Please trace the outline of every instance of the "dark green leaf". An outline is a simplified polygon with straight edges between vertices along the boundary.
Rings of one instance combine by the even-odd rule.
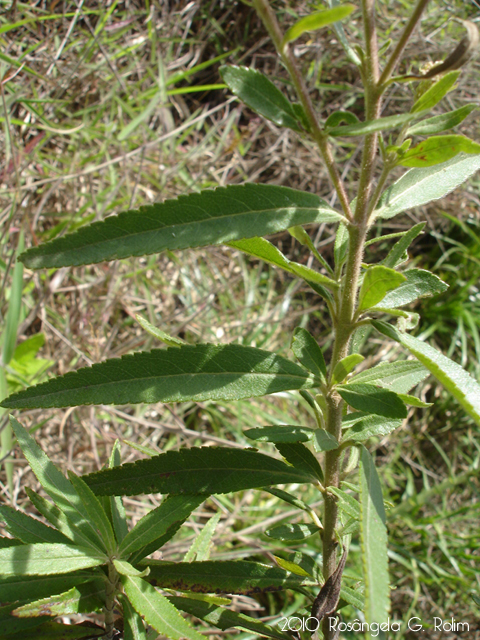
[[[426,91],[419,98],[414,104],[411,110],[412,113],[416,113],[422,111],[432,109],[453,87],[461,72],[460,70],[455,70],[447,73],[438,80]]]
[[[368,623],[382,623],[387,620],[390,607],[387,544],[386,520],[381,487],[374,463],[368,451],[362,446],[360,470],[360,527],[365,586],[365,618]]]
[[[309,428],[291,425],[276,425],[250,429],[247,430],[243,433],[249,438],[257,441],[279,443],[286,443],[305,442],[310,441],[314,433],[314,430]]]
[[[148,459],[126,464],[116,468],[97,472],[83,477],[94,492],[100,495],[132,495],[148,493],[189,493],[193,490],[205,494],[223,493],[278,484],[315,481],[309,471],[296,469],[274,458],[249,450],[208,447],[171,451]]]
[[[298,20],[292,27],[288,29],[284,36],[283,43],[284,44],[294,41],[307,32],[314,31],[346,18],[356,7],[351,4],[344,4],[334,8],[318,11]]]
[[[280,524],[265,531],[265,535],[274,539],[290,542],[299,542],[311,537],[321,531],[319,527],[313,524]]]
[[[420,136],[425,135],[433,135],[453,128],[459,124],[475,110],[479,107],[473,102],[453,111],[430,118],[419,122],[409,127],[406,133],[406,137],[410,137],[416,135]]]
[[[123,617],[124,627],[123,640],[147,640],[147,637],[145,627],[141,617],[135,610],[127,598],[122,594],[120,594],[119,598],[121,602],[123,610]]]
[[[23,541],[17,538],[13,538],[3,537],[4,536],[0,537],[0,549],[7,548],[24,544]]]
[[[444,197],[456,188],[476,172],[480,167],[480,156],[476,155],[459,154],[447,162],[427,168],[413,169],[407,172],[383,193],[375,212],[377,218],[391,218],[399,213]]]
[[[283,457],[299,472],[308,473],[322,481],[323,481],[323,472],[318,461],[311,451],[302,444],[300,443],[279,443],[275,445]]]
[[[18,575],[0,579],[0,602],[23,600],[32,600],[42,598],[63,592],[76,586],[89,582],[97,578],[102,574],[97,574],[92,571],[76,571],[74,572],[60,575],[40,576],[25,575],[21,574]]]
[[[34,636],[35,640],[94,640],[94,638],[100,638],[105,635],[105,630],[100,626],[90,623],[86,627],[85,623],[81,624],[66,624],[51,621],[44,622],[39,626],[35,626]],[[2,636],[2,640],[24,640],[25,634],[20,634],[10,635]],[[37,624],[43,619],[36,619]],[[35,619],[29,619],[33,622]],[[22,622],[26,622],[25,618]]]
[[[364,360],[363,356],[357,353],[354,353],[347,356],[337,363],[334,369],[332,377],[332,381],[334,384],[342,382],[353,369]]]
[[[462,135],[450,134],[441,136],[433,136],[425,140],[407,151],[399,157],[398,164],[407,167],[428,167],[446,162],[457,155],[461,152],[469,154],[480,154],[480,144],[477,143]]]
[[[404,272],[405,281],[396,289],[386,294],[379,304],[374,305],[376,309],[392,309],[409,304],[419,298],[435,295],[447,291],[448,285],[435,275],[426,270],[416,269],[410,269]]]
[[[336,111],[329,116],[325,122],[325,127],[326,129],[338,127],[343,121],[348,125],[354,125],[360,122],[358,117],[353,112],[347,111]]]
[[[397,393],[407,393],[414,387],[425,379],[429,374],[427,369],[420,363],[416,360],[406,360],[389,363],[382,363],[370,369],[361,372],[357,374],[351,379],[351,383],[355,383],[360,382],[374,384],[390,390]]]
[[[106,557],[100,554],[95,554],[92,548],[61,544],[42,543],[17,546],[5,549],[0,549],[0,575],[4,577],[13,576],[20,573],[24,575],[47,575],[65,573],[100,565],[106,562]]]
[[[264,75],[258,71],[250,68],[234,66],[221,66],[220,72],[223,79],[233,93],[252,109],[259,114],[280,126],[288,127],[298,131],[302,130],[291,103],[277,87]]]
[[[299,362],[321,380],[325,383],[327,376],[327,370],[323,354],[315,338],[305,329],[297,327],[294,332],[292,343],[292,350]]]
[[[226,593],[250,595],[262,592],[267,592],[298,587],[303,584],[315,584],[315,582],[287,572],[282,569],[255,562],[243,561],[208,561],[206,562],[176,563],[148,563],[150,570],[147,580],[155,586],[183,591],[190,591],[198,593]]]
[[[400,343],[412,353],[439,381],[457,400],[471,417],[480,425],[480,384],[471,376],[459,365],[451,360],[429,345],[408,334],[401,333],[387,323],[376,321],[372,321],[373,326],[384,335]]]
[[[181,197],[120,214],[82,228],[75,232],[28,250],[20,257],[28,268],[55,267],[93,263],[114,259],[158,253],[166,249],[172,250],[226,243],[244,238],[269,235],[296,225],[317,222],[337,222],[344,218],[317,195],[273,185],[248,184],[241,186],[235,185]]]
[[[367,268],[359,294],[359,301],[358,310],[363,311],[375,306],[384,299],[387,293],[399,287],[406,280],[405,276],[389,268],[379,265]]]
[[[387,418],[380,416],[366,414],[362,412],[358,412],[358,417],[355,412],[345,416],[342,422],[342,428],[345,429],[343,436],[343,441],[362,442],[372,437],[387,435],[395,429],[401,426],[403,420],[397,419]]]
[[[274,353],[241,345],[206,345],[174,347],[138,353],[111,360],[78,370],[15,394],[3,401],[3,406],[10,408],[59,407],[86,404],[120,404],[146,402],[179,402],[189,400],[201,401],[207,399],[237,400],[292,389],[310,388],[316,384],[314,377],[298,365]]]
[[[296,497],[285,491],[274,487],[269,487],[266,491],[271,494],[288,503],[295,507],[305,511],[310,511],[311,508],[304,502]]]
[[[54,529],[31,517],[15,509],[3,504],[0,508],[0,520],[6,523],[9,531],[12,535],[20,539],[23,543],[30,544],[41,542],[60,543],[68,543],[69,539]]]
[[[382,262],[383,266],[391,268],[395,268],[403,259],[403,256],[414,239],[423,232],[426,222],[421,222],[413,227],[403,235],[403,237],[396,243]]]
[[[407,410],[404,404],[395,393],[384,389],[380,389],[373,385],[360,383],[351,383],[346,385],[338,386],[337,389],[342,398],[352,407],[357,410],[382,416],[393,418],[407,418]]]
[[[361,136],[381,131],[400,127],[419,116],[408,113],[406,114],[401,114],[364,122],[359,122],[342,126],[334,126],[330,129],[327,132],[329,136],[346,137],[357,136]]]
[[[59,594],[43,598],[19,607],[13,611],[15,616],[22,617],[31,617],[47,615],[52,616],[60,616],[81,613],[90,613],[101,610],[105,602],[105,582],[99,578],[96,582],[79,585]]]
[[[10,605],[12,604],[0,607],[0,637],[3,640],[10,640],[10,638],[17,640],[24,640],[27,638],[32,637],[33,629],[45,623],[42,618],[36,619],[20,619],[10,614],[16,605]]]

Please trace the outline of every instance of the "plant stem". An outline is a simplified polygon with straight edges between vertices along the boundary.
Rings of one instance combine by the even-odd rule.
[[[115,597],[119,576],[112,562],[108,562],[108,578],[105,593],[105,598],[104,617],[106,632],[104,636],[105,640],[112,640],[115,631],[114,624],[114,615]]]

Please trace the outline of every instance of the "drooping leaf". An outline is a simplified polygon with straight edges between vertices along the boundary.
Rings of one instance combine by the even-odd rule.
[[[384,335],[398,342],[412,353],[456,399],[470,416],[480,425],[480,384],[459,365],[426,343],[406,333],[401,333],[389,324],[378,321],[372,321],[373,326]]]
[[[190,547],[183,560],[184,562],[199,561],[205,561],[209,560],[210,554],[213,547],[213,537],[217,526],[223,513],[219,511],[211,517],[198,534]]]
[[[120,575],[124,576],[141,578],[146,576],[150,572],[148,567],[142,570],[136,568],[129,562],[124,560],[114,559],[113,564],[116,570]]]
[[[148,493],[181,493],[190,494],[192,490],[205,494],[223,493],[278,484],[315,481],[309,471],[296,469],[278,460],[254,451],[234,448],[203,447],[170,451],[151,458],[123,465],[114,469],[104,470],[84,476],[85,480],[97,495],[132,495]]]
[[[227,65],[220,67],[220,74],[230,90],[248,106],[259,114],[280,126],[288,127],[298,131],[302,130],[292,105],[282,92],[262,73],[251,68]]]
[[[59,532],[52,528],[20,511],[3,504],[0,508],[0,521],[5,522],[10,533],[21,540],[24,544],[31,544],[44,542],[55,543],[68,543],[69,539]]]
[[[321,380],[326,383],[327,375],[327,369],[323,354],[315,338],[304,328],[297,327],[294,332],[292,343],[292,350],[299,362]]]
[[[290,542],[299,542],[319,533],[321,531],[319,527],[313,524],[307,523],[308,524],[303,523],[299,524],[283,524],[277,525],[265,531],[265,535],[274,539]]]
[[[325,122],[325,128],[327,129],[337,127],[344,121],[347,125],[354,125],[360,123],[359,119],[356,114],[350,111],[336,111],[329,116]]]
[[[20,600],[34,600],[65,592],[73,587],[81,585],[85,583],[93,581],[102,575],[91,571],[75,571],[70,573],[44,576],[18,574],[13,576],[0,578],[0,602],[14,602]]]
[[[351,383],[355,383],[359,382],[373,384],[383,387],[397,393],[407,393],[414,387],[425,379],[429,374],[428,370],[417,360],[401,360],[403,361],[381,363],[376,366],[357,374],[351,379]]]
[[[371,415],[361,412],[353,412],[344,417],[342,422],[343,436],[343,441],[362,442],[369,439],[370,437],[387,435],[395,429],[401,426],[402,419],[387,418],[382,416]]]
[[[140,325],[144,329],[151,335],[158,339],[167,345],[167,346],[176,347],[186,344],[185,341],[177,337],[171,336],[166,333],[157,327],[153,326],[147,319],[140,315],[136,313],[135,318]]]
[[[138,550],[154,541],[164,536],[171,530],[173,535],[194,509],[198,507],[205,499],[205,495],[183,495],[179,496],[170,496],[164,499],[159,507],[152,510],[148,513],[134,526],[123,540],[119,546],[118,553],[119,557],[125,558],[133,552]],[[166,537],[165,543],[170,538]]]
[[[288,503],[295,507],[305,511],[310,511],[310,507],[304,502],[293,495],[283,490],[279,489],[275,487],[269,487],[266,491],[271,494]]]
[[[167,563],[149,562],[150,571],[147,580],[155,586],[183,591],[190,591],[198,593],[227,593],[248,595],[258,593],[293,588],[307,584],[315,584],[315,581],[285,571],[277,567],[272,567],[261,563],[239,560],[241,561],[216,561],[181,563]]]
[[[364,356],[354,353],[347,356],[337,363],[335,367],[333,372],[332,381],[334,384],[342,382],[353,369],[364,360]]]
[[[440,136],[432,136],[415,146],[411,148],[399,157],[398,164],[407,167],[428,167],[443,163],[449,160],[457,155],[461,152],[468,154],[480,154],[480,144],[477,143],[462,135],[450,134]]]
[[[314,31],[346,18],[356,7],[351,4],[344,4],[337,7],[329,9],[321,10],[306,16],[297,21],[293,26],[289,28],[285,34],[283,41],[284,45],[297,39],[306,32]]]
[[[235,248],[264,261],[279,267],[292,274],[302,278],[308,282],[318,283],[331,289],[337,289],[338,285],[335,281],[306,266],[293,262],[288,259],[272,244],[268,240],[259,237],[255,237],[245,240],[241,240],[228,243],[228,246]]]
[[[72,372],[14,394],[2,402],[4,406],[10,408],[52,407],[75,406],[83,404],[120,404],[146,402],[179,402],[189,400],[200,401],[208,399],[237,400],[292,389],[310,388],[315,385],[315,378],[299,365],[271,352],[236,344],[218,345],[205,344],[196,346],[187,345],[138,353],[110,360]]]
[[[460,70],[455,70],[447,73],[434,83],[428,90],[424,92],[414,104],[411,110],[412,113],[417,113],[421,111],[432,109],[453,87],[461,72]]]
[[[123,640],[147,640],[146,630],[141,617],[135,610],[127,598],[124,594],[120,594],[119,598],[121,602],[123,610],[123,619],[124,625]]]
[[[391,291],[399,287],[406,279],[404,275],[394,270],[380,265],[376,265],[367,269],[362,284],[359,295],[359,302],[358,309],[361,311],[374,307],[385,298],[387,292]]]
[[[368,451],[362,446],[360,468],[360,529],[363,567],[365,584],[365,606],[364,613],[366,621],[370,624],[375,623],[383,623],[387,620],[390,608],[387,542],[386,520],[381,485],[372,459]]]
[[[92,548],[61,544],[40,543],[17,546],[0,550],[0,575],[4,577],[13,576],[18,574],[29,575],[48,575],[66,573],[77,570],[97,566],[105,563],[107,559],[104,555],[95,552]]]
[[[351,383],[337,386],[338,392],[341,396],[352,408],[369,413],[391,418],[407,418],[407,410],[403,402],[398,398],[397,394],[385,389],[378,388],[372,384],[360,383]]]
[[[394,246],[382,262],[383,266],[393,268],[399,264],[406,251],[414,239],[423,232],[426,222],[421,222],[413,227],[403,235],[403,236]]]
[[[405,280],[395,290],[388,293],[385,296],[379,303],[375,305],[375,309],[392,309],[409,304],[419,298],[432,296],[447,291],[448,285],[437,276],[428,271],[420,269],[410,269],[404,272]]]
[[[313,194],[273,185],[248,184],[241,186],[235,185],[181,197],[120,214],[81,228],[77,231],[24,252],[20,257],[24,264],[30,268],[55,267],[95,263],[107,260],[158,253],[166,249],[174,250],[229,242],[240,239],[273,234],[298,224],[329,222],[337,222],[343,218],[324,201]]]
[[[329,451],[337,449],[339,446],[339,444],[335,437],[324,429],[316,429],[314,433],[313,443],[314,447],[317,452]]]
[[[277,425],[248,429],[244,433],[247,437],[254,440],[263,442],[284,443],[306,442],[310,440],[314,433],[314,429],[292,425]]]
[[[480,156],[476,155],[459,154],[447,162],[427,168],[412,169],[408,171],[390,187],[386,189],[379,201],[375,214],[376,218],[391,218],[399,213],[444,197],[456,188],[476,172],[480,167]]]
[[[475,110],[479,107],[474,103],[469,103],[457,109],[419,122],[409,127],[406,133],[406,137],[410,137],[415,135],[424,136],[433,135],[448,130],[452,129],[459,124]]]
[[[59,594],[43,598],[19,607],[14,610],[14,615],[21,617],[32,617],[46,615],[55,617],[80,613],[90,613],[94,611],[100,611],[104,605],[105,601],[105,582],[99,577],[96,582],[82,584]]]
[[[239,628],[251,631],[256,635],[264,636],[280,640],[291,640],[290,636],[281,632],[273,626],[265,624],[258,620],[244,614],[207,602],[195,599],[175,596],[170,596],[169,599],[177,608],[206,622],[220,629],[225,630],[232,628]]]
[[[159,593],[147,582],[141,578],[123,576],[122,579],[126,596],[135,609],[146,621],[150,625],[159,633],[173,640],[204,640],[204,636],[196,631],[181,615],[171,602],[164,596]]]
[[[310,450],[300,443],[276,443],[276,447],[283,457],[300,472],[312,474],[311,476],[323,481],[323,472],[319,462]]]

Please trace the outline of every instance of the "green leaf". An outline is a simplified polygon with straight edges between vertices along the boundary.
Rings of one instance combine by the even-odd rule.
[[[353,48],[350,44],[346,36],[345,31],[341,22],[334,22],[332,27],[336,34],[340,43],[344,50],[346,54],[347,59],[355,65],[361,68],[362,64],[362,61]],[[331,8],[334,8],[340,6],[340,0],[328,0],[328,3]]]
[[[307,571],[299,565],[292,562],[284,559],[277,556],[274,556],[276,562],[277,562],[278,566],[284,569],[297,575],[306,577],[313,576],[313,574]]]
[[[343,441],[362,442],[376,436],[383,436],[387,435],[402,425],[402,420],[398,419],[386,418],[382,416],[371,415],[361,412],[355,412],[349,414],[343,418],[342,427],[345,430],[343,436]]]
[[[208,623],[220,629],[225,630],[232,628],[239,628],[251,631],[256,635],[266,636],[278,640],[291,640],[291,636],[282,633],[276,629],[265,624],[256,619],[250,617],[211,603],[195,599],[172,596],[169,599],[175,607]]]
[[[354,353],[348,356],[347,356],[337,363],[334,369],[332,377],[332,381],[334,384],[342,382],[353,369],[365,359],[361,354]]]
[[[112,526],[99,500],[82,478],[78,478],[73,472],[68,472],[69,479],[81,500],[90,521],[97,532],[103,544],[103,546],[109,555],[113,554],[117,546],[115,537]]]
[[[92,548],[61,544],[42,543],[17,546],[5,549],[0,549],[0,575],[4,577],[16,575],[20,573],[24,575],[44,575],[59,574],[100,565],[105,563],[107,559],[103,554],[95,553]]]
[[[180,496],[170,496],[164,499],[160,505],[148,513],[134,526],[121,543],[118,550],[119,557],[125,557],[157,540],[161,539],[163,544],[169,540],[192,512],[196,508],[206,499],[204,495],[182,495]],[[196,490],[196,485],[191,487]],[[157,549],[162,545],[160,543]]]
[[[403,237],[396,243],[382,262],[383,267],[395,268],[403,259],[403,256],[414,239],[423,232],[426,222],[421,222],[413,227],[403,235]]]
[[[311,440],[315,430],[309,428],[292,425],[276,425],[249,429],[244,431],[244,435],[249,438],[254,440],[263,442],[284,443],[306,442]]]
[[[2,365],[8,365],[13,357],[17,340],[18,327],[19,323],[22,304],[23,278],[23,265],[17,260],[14,264],[10,290],[10,296],[1,336],[3,344],[2,349]],[[18,252],[23,251],[24,243],[24,235],[22,230],[18,242]]]
[[[12,538],[0,536],[0,549],[7,548],[24,544],[23,541],[17,538]]]
[[[288,542],[299,542],[311,537],[321,531],[319,527],[313,524],[305,524],[281,524],[273,527],[265,531],[265,535],[271,538]]]
[[[128,599],[138,613],[145,618],[146,622],[151,626],[159,633],[168,637],[174,640],[181,640],[186,638],[189,640],[205,640],[204,636],[193,629],[187,621],[183,618],[175,607],[170,603],[168,599],[160,594],[147,582],[141,578],[129,577],[122,577],[125,593]]]
[[[20,511],[3,504],[0,508],[0,520],[5,522],[10,533],[21,540],[24,544],[31,544],[44,542],[55,543],[68,543],[69,539],[59,532],[52,528]]]
[[[309,473],[311,477],[317,478],[321,481],[323,481],[323,472],[318,461],[311,451],[302,444],[300,443],[277,443],[275,446],[281,454],[298,472]]]
[[[342,122],[346,122],[348,126],[349,125],[354,125],[360,123],[359,119],[355,113],[348,111],[336,111],[329,116],[325,122],[325,127],[326,129],[338,127]]]
[[[6,408],[59,407],[86,404],[112,404],[170,402],[213,400],[235,400],[263,395],[291,389],[310,388],[316,384],[315,378],[299,365],[271,352],[236,344],[218,345],[205,344],[196,346],[184,346],[138,353],[110,360],[66,374],[39,385],[21,391],[2,401]]]
[[[352,408],[369,413],[392,418],[407,418],[407,410],[404,404],[395,393],[384,389],[380,389],[373,385],[360,383],[352,383],[336,387],[341,396]]]
[[[116,539],[120,544],[129,532],[125,509],[121,496],[110,496],[110,511]],[[120,441],[116,439],[109,460],[108,467],[113,468],[121,465],[121,448]]]
[[[101,537],[94,525],[90,520],[90,514],[85,508],[78,494],[73,486],[40,448],[32,437],[14,417],[10,415],[10,422],[18,442],[33,472],[44,489],[63,513],[80,535],[83,543],[103,551],[103,542]]]
[[[0,601],[4,602],[8,601],[13,602],[19,600],[34,600],[61,593],[75,587],[99,578],[101,574],[90,571],[76,571],[71,573],[46,576],[45,575],[39,576],[25,575],[21,573],[10,577],[4,577],[0,578]]]
[[[477,143],[462,135],[450,134],[440,136],[433,136],[423,141],[400,156],[397,162],[399,165],[407,167],[427,167],[446,162],[457,155],[461,152],[468,154],[480,155],[480,144]]]
[[[211,517],[205,525],[203,525],[201,530],[190,547],[183,560],[184,562],[199,561],[205,561],[209,559],[213,545],[213,541],[212,539],[223,512],[218,511],[215,515]]]
[[[396,362],[388,363],[382,363],[370,369],[361,372],[355,375],[350,381],[352,383],[360,382],[365,383],[374,384],[390,390],[398,394],[407,393],[414,387],[425,379],[429,374],[428,370],[417,360],[404,360]]]
[[[377,132],[391,129],[399,127],[420,116],[407,113],[386,117],[364,122],[359,122],[342,126],[334,126],[330,129],[326,129],[329,136],[341,137],[362,136]]]
[[[266,491],[272,495],[292,505],[299,509],[309,512],[312,509],[306,503],[300,500],[291,494],[283,490],[273,487],[269,487]]]
[[[142,328],[146,330],[150,334],[164,343],[168,346],[173,347],[177,347],[186,344],[186,342],[179,338],[169,335],[160,329],[152,325],[147,319],[140,315],[136,313],[135,318]]]
[[[317,452],[329,451],[337,449],[339,446],[339,444],[335,437],[324,429],[316,429],[314,433],[314,437],[313,441],[314,447]]]
[[[229,65],[220,67],[220,74],[230,90],[248,106],[260,115],[280,126],[288,127],[298,131],[302,130],[292,105],[280,90],[264,75],[258,71],[250,68]]]
[[[453,87],[461,72],[460,70],[455,70],[447,73],[438,80],[426,91],[419,98],[414,104],[411,110],[411,113],[415,113],[426,110],[431,110]]]
[[[339,508],[345,512],[349,516],[358,520],[360,519],[360,505],[358,501],[350,494],[336,487],[330,486],[328,488],[328,492],[334,494],[339,500]]]
[[[242,186],[235,185],[196,193],[119,214],[81,228],[77,231],[24,252],[19,258],[30,268],[55,267],[95,263],[107,260],[158,253],[166,249],[172,250],[226,243],[244,238],[273,234],[295,225],[317,222],[337,222],[344,218],[316,195],[274,185],[246,184]]]
[[[433,403],[428,403],[421,400],[415,396],[410,395],[406,394],[397,394],[400,398],[406,405],[415,407],[420,408],[427,408],[433,405]]]
[[[459,124],[474,111],[478,109],[478,106],[474,103],[470,103],[460,108],[419,122],[413,125],[407,130],[406,135],[407,138],[415,135],[420,136],[426,135],[426,136],[435,134],[452,129]]]
[[[282,569],[255,562],[245,561],[208,561],[206,562],[176,563],[147,563],[151,570],[147,580],[155,586],[183,591],[192,591],[198,593],[227,593],[249,595],[297,587],[303,584],[309,584],[308,579],[287,572]],[[316,584],[313,579],[310,584]]]
[[[140,578],[148,575],[149,571],[148,567],[142,571],[143,570],[136,569],[133,565],[126,561],[122,560],[114,559],[113,563],[116,570],[120,575]]]
[[[302,278],[308,282],[312,282],[326,286],[332,289],[337,289],[339,285],[333,280],[308,267],[289,260],[272,244],[264,238],[256,237],[245,240],[241,240],[228,243],[228,246],[240,250],[245,253],[260,259],[270,264],[277,266],[294,275]]]
[[[448,289],[448,285],[435,275],[428,271],[419,269],[409,269],[403,273],[405,280],[395,290],[390,292],[381,300],[380,304],[375,304],[375,310],[392,309],[409,304],[419,298],[436,295],[445,291]]]
[[[93,640],[104,635],[105,629],[96,625],[86,627],[81,625],[65,624],[51,621],[43,623],[42,618],[32,618],[14,619],[14,624],[7,627],[11,630],[19,627],[23,630],[1,635],[2,640],[23,640],[25,637],[25,630],[34,627],[34,640]],[[5,621],[0,621],[0,632],[6,628]]]
[[[301,364],[321,380],[325,384],[327,377],[327,369],[323,354],[315,338],[305,329],[297,327],[294,332],[292,342],[292,351]]]
[[[456,188],[476,172],[480,167],[480,156],[476,155],[459,154],[447,162],[428,168],[413,169],[407,172],[384,192],[375,211],[375,218],[391,218],[399,213],[444,197]]]
[[[123,640],[147,640],[147,637],[145,627],[141,617],[135,610],[127,598],[123,594],[119,594],[119,598],[121,602],[123,610],[123,619],[124,625]]]
[[[365,606],[364,613],[367,623],[384,623],[387,619],[390,608],[388,567],[386,522],[381,485],[372,458],[366,449],[362,446],[360,468],[360,528],[363,566],[365,585]]]
[[[378,321],[372,321],[373,326],[381,333],[398,342],[412,353],[456,399],[470,416],[480,425],[480,384],[460,366],[429,345],[410,335],[401,333],[389,324]]]
[[[345,4],[334,8],[322,10],[309,15],[299,20],[291,27],[286,31],[282,44],[284,45],[297,39],[307,32],[314,31],[338,21],[342,20],[352,13],[356,7],[351,4]]]
[[[277,484],[314,482],[310,471],[293,468],[278,460],[251,450],[232,448],[204,447],[170,451],[148,459],[126,464],[113,469],[103,470],[83,477],[96,494],[105,495],[134,495],[148,493],[189,493],[193,490],[205,494],[225,493],[250,488],[257,488]]]
[[[345,260],[347,255],[349,243],[349,239],[348,228],[345,223],[341,222],[338,226],[334,246],[334,259],[335,263],[336,271],[341,272],[339,271]]]
[[[359,301],[358,310],[363,311],[377,305],[382,300],[383,300],[388,292],[398,287],[406,280],[405,276],[393,270],[383,266],[378,265],[369,268],[366,270],[359,295]]]
[[[74,587],[57,595],[46,597],[16,608],[13,613],[16,617],[32,617],[46,615],[55,616],[60,616],[81,613],[90,613],[101,610],[105,602],[105,582],[99,577],[96,582],[88,583]]]

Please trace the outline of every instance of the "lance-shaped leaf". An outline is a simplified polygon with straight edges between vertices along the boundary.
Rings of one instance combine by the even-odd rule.
[[[350,137],[355,136],[360,136],[391,129],[399,127],[421,116],[420,115],[408,113],[386,117],[364,122],[358,122],[341,126],[335,126],[327,130],[328,135],[337,137],[338,136]]]
[[[34,600],[65,592],[75,586],[94,581],[102,575],[93,571],[75,571],[70,573],[45,576],[36,576],[20,574],[8,577],[4,577],[0,578],[0,601],[5,602],[7,601],[14,602],[18,600]]]
[[[167,452],[151,458],[90,474],[83,477],[95,493],[101,495],[134,495],[148,493],[182,493],[191,494],[192,490],[205,494],[223,493],[278,484],[316,481],[309,471],[296,469],[276,459],[251,450],[232,448],[202,447]]]
[[[278,640],[291,640],[291,636],[283,633],[273,626],[269,626],[247,615],[230,610],[212,603],[195,599],[172,596],[169,599],[175,607],[200,619],[220,629],[225,630],[232,628],[240,628],[246,630],[251,631],[256,635],[264,636]]]
[[[263,592],[294,588],[307,584],[315,584],[315,581],[285,571],[277,567],[272,567],[258,562],[240,561],[208,561],[204,562],[178,563],[161,563],[149,562],[150,572],[146,579],[155,586],[183,591],[190,591],[200,593],[227,593],[248,595]]]
[[[250,68],[229,65],[220,67],[220,74],[230,90],[248,106],[259,114],[278,125],[301,131],[301,127],[292,105],[282,92],[262,73]]]
[[[20,618],[11,616],[7,618],[3,617],[0,621],[0,632],[2,640],[21,640],[25,638],[35,638],[35,640],[92,640],[105,634],[105,629],[97,625],[92,625],[87,627],[79,625],[65,624],[51,621],[45,622],[43,617],[33,618]]]
[[[364,613],[366,621],[370,624],[386,622],[390,608],[387,545],[386,519],[385,515],[381,485],[372,459],[368,451],[362,446],[360,469],[360,528],[365,589],[365,606]]]
[[[317,222],[337,222],[344,218],[317,195],[273,185],[248,184],[241,186],[234,185],[184,196],[158,204],[146,206],[134,211],[128,211],[82,228],[75,232],[28,250],[19,257],[29,268],[55,267],[95,263],[107,260],[158,253],[166,249],[175,250],[224,243],[245,238],[269,235],[296,225]]]
[[[343,382],[349,373],[359,364],[364,360],[364,356],[354,353],[347,356],[337,363],[334,369],[332,377],[332,381],[334,384],[338,383]]]
[[[145,618],[146,622],[151,626],[159,633],[173,640],[204,640],[204,636],[193,629],[169,600],[156,591],[150,584],[141,578],[123,576],[122,579],[125,593],[130,602],[138,613]]]
[[[313,441],[314,447],[317,452],[329,451],[337,449],[339,446],[339,444],[335,437],[324,429],[316,429],[314,433]]]
[[[395,429],[401,426],[403,420],[379,416],[366,414],[362,412],[356,412],[346,415],[342,422],[342,428],[345,430],[343,434],[343,441],[362,442],[369,439],[370,437],[387,435]]]
[[[349,4],[344,4],[337,7],[329,9],[321,10],[306,16],[297,21],[293,26],[289,28],[285,34],[283,41],[284,45],[297,39],[306,32],[314,31],[345,18],[355,9],[355,5]]]
[[[28,575],[46,575],[66,573],[77,570],[97,566],[105,563],[107,559],[104,555],[95,552],[92,548],[61,544],[42,543],[25,545],[0,550],[0,575],[6,577],[19,574]]]
[[[343,511],[349,516],[359,521],[360,515],[360,505],[358,501],[350,494],[336,487],[331,486],[327,489],[329,493],[333,493],[339,500],[339,508]]]
[[[427,168],[412,169],[406,173],[384,192],[375,211],[375,218],[390,218],[402,212],[441,198],[447,195],[480,169],[480,155],[469,155],[460,153],[449,161]]]
[[[428,370],[417,360],[407,360],[388,363],[383,363],[357,374],[351,379],[351,383],[355,383],[359,382],[373,384],[380,386],[395,392],[403,394],[407,393],[414,387],[425,379],[429,374]]]
[[[316,385],[315,378],[302,367],[274,353],[241,345],[215,345],[206,344],[195,346],[189,345],[138,353],[107,361],[69,373],[39,385],[22,390],[3,401],[3,406],[10,408],[53,407],[75,406],[85,404],[112,404],[196,401],[213,400],[235,400],[263,395],[291,389],[309,388]]]
[[[381,301],[375,305],[375,310],[392,309],[409,304],[419,298],[431,296],[444,292],[448,289],[448,285],[437,276],[428,271],[419,269],[410,269],[404,272],[404,276],[405,280],[393,291],[388,292]]]
[[[414,239],[423,232],[426,222],[423,222],[416,225],[406,232],[400,240],[396,243],[382,262],[383,267],[395,268],[403,259],[404,254]]]
[[[173,535],[194,509],[198,507],[204,500],[206,496],[200,495],[184,495],[180,496],[170,496],[163,500],[160,506],[146,514],[131,530],[123,540],[119,547],[118,552],[119,557],[126,557],[133,552],[140,549],[154,541],[164,537],[171,530]],[[170,538],[167,536],[164,543]]]
[[[379,265],[367,268],[359,294],[359,312],[375,306],[385,298],[386,294],[400,286],[406,279],[404,275],[384,266]]]
[[[309,428],[292,425],[278,425],[247,429],[244,433],[247,437],[254,440],[263,442],[284,443],[307,442],[311,439],[314,433],[314,430]]]
[[[279,267],[292,274],[302,278],[307,281],[323,285],[331,289],[337,289],[339,285],[333,280],[308,267],[289,260],[272,244],[268,240],[258,237],[245,240],[241,240],[228,243],[228,246],[238,249],[252,256]]]
[[[337,386],[338,392],[345,401],[353,408],[364,412],[391,418],[407,418],[407,411],[406,407],[397,394],[385,389],[378,388],[372,384],[356,383]]]
[[[140,615],[135,610],[124,594],[119,594],[119,598],[123,609],[123,619],[124,625],[123,640],[147,640],[145,626]]]
[[[110,511],[112,523],[117,541],[121,543],[128,533],[128,527],[125,509],[121,496],[112,496],[109,498],[110,504]],[[113,468],[121,465],[121,449],[119,440],[116,440],[112,449],[109,460],[108,467]]]
[[[405,333],[401,333],[389,324],[378,321],[372,321],[373,326],[381,333],[398,342],[412,353],[456,399],[470,416],[480,425],[480,384],[459,365],[445,356],[437,350],[419,339]]]
[[[424,92],[414,104],[411,110],[412,113],[417,113],[428,109],[429,110],[433,108],[453,87],[461,72],[458,69],[447,73],[434,83],[428,90]]]
[[[399,157],[398,164],[407,167],[427,167],[443,163],[456,156],[461,152],[468,154],[480,154],[480,144],[476,143],[465,136],[460,135],[450,134],[451,135],[433,136],[411,148]]]
[[[290,542],[299,542],[311,537],[321,531],[319,527],[313,524],[307,523],[301,523],[299,524],[281,524],[273,527],[265,531],[265,535],[274,539]]]
[[[213,546],[213,537],[217,526],[223,513],[219,511],[214,515],[208,521],[202,528],[182,560],[189,563],[194,560],[199,561],[205,561],[209,559]]]
[[[406,131],[406,138],[416,135],[420,136],[437,134],[453,128],[459,124],[475,110],[479,107],[474,103],[470,103],[457,109],[419,122],[413,125]]]
[[[53,543],[69,543],[69,539],[61,533],[54,529],[20,511],[3,504],[0,508],[0,521],[5,522],[10,533],[21,540],[26,544],[30,544],[46,542]]]
[[[30,617],[46,615],[53,616],[60,616],[81,613],[88,613],[101,610],[105,603],[105,582],[99,578],[96,582],[88,583],[74,587],[57,595],[46,597],[16,608],[13,613],[16,617]]]
[[[298,326],[294,332],[292,343],[292,350],[299,362],[318,377],[321,381],[326,382],[327,374],[327,370],[323,354],[315,338],[306,330]]]
[[[308,472],[312,477],[316,477],[322,482],[324,477],[322,469],[317,459],[310,450],[300,443],[276,443],[276,448],[289,463],[300,472]]]

